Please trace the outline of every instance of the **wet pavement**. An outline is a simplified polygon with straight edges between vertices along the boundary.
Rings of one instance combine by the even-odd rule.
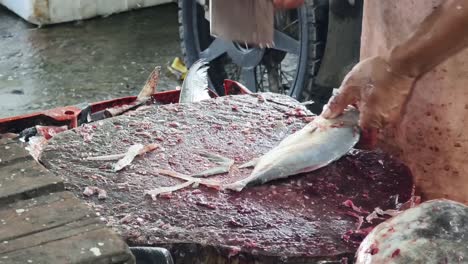
[[[181,56],[179,45],[177,17],[177,7],[174,3],[113,15],[106,18],[100,18],[38,28],[24,21],[0,5],[0,118],[61,106],[72,105],[84,102],[92,102],[130,95],[136,95],[155,66],[162,65],[162,77],[159,86],[160,90],[173,89],[179,83],[166,69],[175,56]]]

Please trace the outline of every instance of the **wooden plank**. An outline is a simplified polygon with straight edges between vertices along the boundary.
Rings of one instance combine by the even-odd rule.
[[[21,144],[10,140],[0,139],[0,207],[5,204],[11,203],[15,201],[27,199],[50,193],[64,190],[63,181],[58,177],[54,176],[32,158]]]
[[[0,241],[7,241],[22,237],[54,228],[77,221],[96,216],[84,204],[80,203],[78,199],[74,198],[73,194],[69,192],[62,192],[44,196],[33,199],[11,204],[6,208],[0,209],[0,221],[12,228],[4,228],[0,230]],[[4,252],[1,248],[0,253]]]
[[[16,160],[20,159],[21,160],[33,160],[32,156],[27,152],[21,144],[9,139],[4,138],[0,138],[0,165],[5,165],[9,163],[16,162]]]
[[[127,246],[119,236],[105,226],[94,213],[77,199],[69,192],[60,192],[8,205],[0,210],[0,244],[0,263],[26,263],[30,260],[34,263],[134,263],[133,257]]]
[[[34,263],[47,264],[51,263],[58,264],[90,263],[97,264],[115,264],[126,263],[131,264],[136,262],[131,254],[126,244],[116,234],[105,228],[83,233],[67,239],[59,240],[29,248],[16,251],[0,255],[0,264],[13,263]]]
[[[92,217],[93,218],[83,219],[79,221],[69,223],[49,229],[42,229],[38,232],[34,233],[30,233],[26,235],[10,240],[3,240],[2,248],[0,250],[0,254],[7,254],[16,251],[22,250],[39,245],[45,244],[51,241],[55,241],[70,238],[74,236],[79,235],[83,233],[95,231],[103,228],[102,224],[99,223],[96,218]]]

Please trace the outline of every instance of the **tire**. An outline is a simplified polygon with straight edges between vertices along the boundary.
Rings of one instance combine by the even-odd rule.
[[[136,264],[172,264],[174,263],[172,257],[170,253],[167,249],[163,248],[153,247],[131,247],[130,249],[133,255],[135,256]]]
[[[328,20],[328,0],[306,0],[304,5],[298,9],[289,11],[277,19],[280,26],[282,21],[294,21],[287,25],[284,33],[299,41],[299,52],[290,54],[287,52],[274,49],[264,49],[261,61],[254,69],[255,85],[245,86],[254,91],[269,91],[285,93],[301,101],[306,100],[315,100],[310,96],[309,91],[318,89],[314,85],[314,79],[319,70],[324,51],[327,38]],[[209,22],[203,18],[205,9],[194,0],[178,0],[179,10],[179,30],[182,51],[186,65],[190,66],[201,57],[201,52],[215,42],[209,33]],[[228,54],[224,55],[211,61],[208,73],[210,86],[216,90],[218,94],[223,95],[222,81],[227,78],[237,80],[228,74],[236,71],[230,71]],[[239,78],[245,84],[242,80],[246,79],[242,68]],[[282,75],[285,68],[294,68],[292,71]],[[290,57],[298,60],[286,65],[291,60],[285,61]],[[297,20],[297,24],[290,25]],[[279,73],[275,74],[278,68]],[[267,74],[266,82],[264,79]]]

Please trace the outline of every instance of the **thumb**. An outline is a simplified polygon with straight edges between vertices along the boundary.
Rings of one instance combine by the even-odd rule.
[[[324,110],[321,115],[323,117],[327,119],[335,118],[341,114],[347,106],[355,103],[358,100],[359,94],[355,92],[357,91],[356,87],[348,86],[339,89],[337,94],[332,96],[328,103],[324,108]]]

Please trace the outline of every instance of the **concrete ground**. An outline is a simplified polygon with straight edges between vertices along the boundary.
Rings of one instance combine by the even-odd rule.
[[[45,109],[87,102],[91,102],[137,94],[143,85],[151,71],[158,65],[162,66],[162,76],[159,89],[174,89],[178,82],[166,69],[175,56],[181,56],[179,45],[177,17],[177,7],[174,3],[160,6],[113,15],[106,18],[100,18],[39,28],[29,24],[6,9],[0,6],[0,118]]]

